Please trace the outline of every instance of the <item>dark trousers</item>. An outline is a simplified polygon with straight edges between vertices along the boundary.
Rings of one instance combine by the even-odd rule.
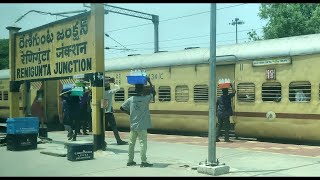
[[[76,115],[72,116],[71,117],[72,123],[71,127],[74,132],[74,137],[76,137],[78,132],[80,131],[80,120],[78,116]]]
[[[88,124],[89,132],[92,132],[92,112],[90,112],[92,111],[88,112],[88,117],[89,115],[88,120]]]
[[[107,125],[109,124],[113,132],[117,142],[118,142],[118,143],[122,141],[119,135],[119,134],[116,123],[115,118],[113,114],[114,113],[105,113],[105,118],[106,124],[105,122],[105,127],[107,130]]]
[[[218,123],[217,134],[217,138],[219,138],[222,134],[222,127],[224,130],[224,135],[225,133],[224,138],[225,140],[229,140],[229,135],[230,125],[231,127],[230,123],[229,116],[225,117],[218,117]]]
[[[74,136],[74,140],[76,138],[77,134],[80,130],[80,116],[79,109],[75,108],[70,111],[70,115],[71,125],[72,131],[74,131],[73,138]]]
[[[82,132],[85,133],[87,132],[88,123],[89,113],[87,112],[87,108],[80,108],[80,112],[78,113],[80,113],[80,117],[82,128]],[[79,130],[80,132],[80,127]]]

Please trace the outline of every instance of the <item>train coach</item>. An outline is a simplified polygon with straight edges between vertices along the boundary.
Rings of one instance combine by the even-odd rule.
[[[217,54],[216,83],[221,78],[228,78],[235,82],[237,93],[233,101],[234,116],[229,119],[234,124],[236,136],[273,139],[284,139],[298,141],[314,141],[319,142],[320,138],[320,112],[319,108],[320,90],[320,73],[318,69],[320,61],[320,34],[313,34],[286,38],[258,41],[217,47]],[[208,97],[209,83],[209,65],[210,51],[206,48],[198,48],[172,52],[164,52],[147,55],[130,56],[106,61],[105,66],[106,74],[115,77],[117,82],[123,88],[115,95],[114,104],[116,111],[116,116],[119,126],[128,127],[128,116],[120,112],[119,108],[122,102],[134,93],[134,87],[126,83],[126,76],[131,69],[140,68],[146,70],[156,88],[157,95],[150,106],[154,128],[176,132],[187,132],[204,133],[208,132],[208,114],[209,101]],[[217,96],[221,95],[221,90],[217,89]],[[303,97],[299,99],[298,94]]]
[[[268,40],[264,40],[239,44],[221,46],[217,46],[216,69],[216,83],[221,78],[227,78],[235,82],[234,86],[237,90],[237,94],[233,99],[232,105],[235,113],[229,120],[234,124],[236,136],[245,137],[279,139],[285,139],[299,141],[320,141],[320,132],[316,129],[320,128],[320,112],[319,108],[320,94],[320,73],[317,68],[320,62],[320,34],[307,35]],[[209,85],[209,66],[210,50],[206,48],[189,48],[185,50],[124,57],[105,61],[105,75],[114,77],[116,82],[122,88],[114,96],[114,104],[115,114],[118,126],[124,128],[129,128],[128,116],[119,110],[120,106],[125,100],[134,94],[134,86],[127,84],[126,77],[132,69],[141,69],[145,70],[156,88],[157,94],[150,106],[151,115],[154,129],[173,132],[208,133]],[[46,114],[51,113],[51,117],[57,117],[59,113],[56,107],[59,102],[58,94],[64,82],[60,80],[56,81],[53,80],[43,88],[53,91],[50,96],[51,101],[56,101],[55,109],[47,107]],[[4,102],[4,90],[2,90],[0,102]],[[217,89],[217,96],[221,95],[221,90]],[[1,80],[9,77],[9,72],[7,77],[1,76]]]

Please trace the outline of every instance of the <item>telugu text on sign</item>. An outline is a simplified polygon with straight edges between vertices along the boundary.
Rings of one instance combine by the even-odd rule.
[[[23,32],[17,33],[15,37],[16,42],[15,65],[15,80],[36,79],[72,76],[79,74],[92,73],[95,65],[94,60],[95,59],[94,52],[94,43],[90,43],[93,36],[92,33],[93,29],[90,29],[90,13],[85,13],[68,18],[30,30]]]

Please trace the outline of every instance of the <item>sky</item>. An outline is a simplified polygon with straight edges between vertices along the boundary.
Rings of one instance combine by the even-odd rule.
[[[210,47],[210,3],[110,3],[110,5],[159,16],[159,51],[173,51],[182,50],[188,47]],[[110,37],[105,36],[105,47],[111,48],[105,51],[105,59],[108,60],[113,58],[122,57],[132,54],[152,54],[154,51],[154,27],[151,21],[143,19],[112,13],[105,14],[105,31]],[[236,44],[236,27],[230,24],[236,17],[245,23],[238,26],[238,43],[243,43],[249,41],[247,33],[253,29],[257,31],[258,35],[262,34],[262,27],[267,23],[260,19],[258,15],[260,3],[217,3],[216,29],[217,45]],[[80,10],[90,10],[81,3],[0,3],[0,39],[9,38],[9,33],[6,27],[13,25],[16,20],[24,14],[31,10],[54,13],[59,13]],[[40,26],[64,18],[59,16],[45,15],[33,12],[28,14],[14,25],[22,28],[20,32]],[[77,14],[65,14],[71,16]]]

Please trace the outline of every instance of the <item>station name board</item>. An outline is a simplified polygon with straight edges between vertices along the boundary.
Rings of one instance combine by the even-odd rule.
[[[92,73],[95,66],[94,43],[90,43],[93,36],[92,29],[90,29],[91,20],[90,19],[90,13],[85,13],[68,18],[45,25],[28,31],[20,32],[15,35],[15,80],[52,78],[57,77],[72,76],[78,74]]]

